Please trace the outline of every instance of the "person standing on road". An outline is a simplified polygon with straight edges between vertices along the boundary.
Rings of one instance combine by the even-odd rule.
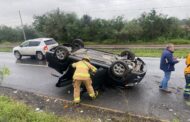
[[[164,91],[168,93],[172,93],[171,92],[168,88],[168,81],[170,80],[171,72],[174,71],[175,71],[174,65],[179,62],[176,57],[175,59],[173,56],[173,55],[175,48],[174,50],[174,45],[172,44],[168,44],[165,50],[163,51],[160,62],[160,68],[164,73],[164,77],[160,84],[159,88]]]
[[[184,91],[184,98],[186,99],[190,99],[190,55],[189,53],[186,59],[186,65],[187,65],[184,71],[186,83]]]
[[[95,73],[97,70],[94,66],[90,64],[90,58],[86,56],[82,59],[82,60],[72,64],[72,67],[76,69],[73,76],[74,93],[74,103],[80,103],[80,87],[82,83],[84,84],[90,97],[93,99],[95,99],[97,95],[97,92],[96,95],[92,86],[92,81],[90,75],[89,71],[90,72],[91,71]]]

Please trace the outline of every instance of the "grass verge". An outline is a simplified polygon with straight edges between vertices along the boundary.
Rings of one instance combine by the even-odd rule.
[[[11,52],[12,50],[12,48],[8,47],[0,47],[0,52]]]
[[[128,49],[133,52],[134,52],[136,56],[141,57],[160,57],[162,53],[163,49],[152,49],[136,48],[131,48],[133,49]],[[189,52],[190,54],[190,49],[176,49],[175,53],[174,54],[175,57],[182,58],[186,57],[188,54]],[[124,50],[122,49],[98,49],[101,50],[114,53],[115,54],[119,54]]]
[[[67,116],[61,117],[55,115],[51,113],[47,113],[42,111],[36,111],[31,107],[24,105],[26,104],[20,103],[9,98],[4,96],[0,96],[0,121],[3,122],[75,122],[77,120],[79,122],[93,121],[92,119],[87,117],[85,118],[80,117],[72,118]]]
[[[145,45],[160,44],[165,44],[172,43],[178,45],[186,44],[190,44],[190,40],[188,39],[180,39],[182,38],[174,39],[169,39],[159,38],[155,40],[150,40],[142,41],[144,40],[130,41],[126,41],[128,40],[124,41],[111,40],[97,41],[87,41],[86,40],[85,45],[108,45],[106,44],[113,45],[132,45],[136,44],[141,45]]]

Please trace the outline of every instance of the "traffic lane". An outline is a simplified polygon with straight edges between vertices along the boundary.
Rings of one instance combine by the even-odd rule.
[[[97,100],[93,101],[86,99],[87,95],[82,95],[82,102],[86,103],[119,110],[127,112],[131,112],[141,114],[150,115],[158,117],[167,119],[171,119],[175,117],[175,113],[185,120],[188,116],[189,109],[186,105],[183,100],[182,94],[182,90],[177,91],[177,87],[184,87],[184,79],[181,71],[183,71],[184,63],[183,65],[184,59],[176,66],[176,73],[173,73],[171,81],[173,81],[168,84],[175,89],[173,94],[165,94],[158,89],[159,82],[163,73],[159,69],[159,59],[144,58],[144,59],[148,66],[148,71],[146,76],[140,84],[132,89],[128,89],[122,90],[118,88],[112,89],[108,89],[99,96]],[[65,88],[56,88],[55,85],[58,79],[55,77],[51,76],[51,73],[56,73],[54,70],[44,66],[40,67],[35,65],[28,65],[16,64],[13,56],[8,55],[9,61],[11,58],[11,61],[3,62],[7,65],[9,65],[11,70],[11,74],[5,81],[2,85],[28,91],[34,92],[42,94],[61,98],[69,100],[72,100],[72,87],[69,86]],[[169,109],[174,110],[171,112],[169,112]],[[0,60],[1,65],[3,60]],[[3,59],[6,60],[8,59]]]

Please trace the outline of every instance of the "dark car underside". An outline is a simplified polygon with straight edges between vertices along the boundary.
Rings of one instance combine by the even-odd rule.
[[[142,59],[135,57],[135,55],[131,52],[127,50],[125,50],[119,55],[113,54],[111,53],[98,50],[84,48],[84,45],[82,41],[83,40],[77,39],[72,42],[72,44],[64,44],[56,47],[46,53],[46,58],[48,62],[48,66],[54,69],[63,75],[59,78],[57,85],[56,83],[57,88],[58,87],[65,86],[71,84],[72,84],[72,77],[74,73],[75,69],[72,68],[71,64],[80,60],[87,54],[90,58],[90,63],[92,64],[98,69],[96,74],[91,76],[93,82],[93,86],[95,89],[99,89],[103,86],[120,86],[124,87],[129,86],[133,86],[139,83],[144,77],[146,73],[146,65]]]

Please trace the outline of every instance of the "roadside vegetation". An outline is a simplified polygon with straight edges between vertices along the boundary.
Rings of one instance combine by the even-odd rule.
[[[10,71],[8,67],[4,66],[2,67],[0,67],[0,83],[3,82],[4,78],[9,75],[10,75]]]
[[[147,48],[148,49],[142,48],[137,48],[139,49],[135,48],[129,49],[131,51],[134,53],[135,53],[136,56],[141,57],[160,57],[162,53],[163,49],[159,49],[149,48],[151,49]],[[175,54],[174,52],[174,57],[183,58],[184,58],[190,53],[190,49],[176,49]],[[123,50],[124,49],[98,49],[101,50],[111,52],[116,54],[120,54]]]
[[[16,101],[6,96],[0,96],[0,122],[77,122],[92,122],[101,121],[101,119],[100,118],[89,116],[87,113],[84,117],[79,114],[73,117],[74,116],[65,115],[59,116],[55,114],[41,110],[37,110],[32,107],[33,106],[28,106],[25,104],[21,102]],[[139,122],[161,122],[160,120],[151,118],[136,117],[128,115],[114,118],[111,119],[106,121],[117,121],[134,122],[138,121]]]
[[[3,122],[75,122],[77,120],[79,122],[93,121],[92,119],[87,117],[85,118],[80,117],[72,118],[67,116],[61,117],[59,117],[51,113],[47,113],[42,111],[36,111],[31,107],[24,105],[26,104],[20,103],[9,98],[4,96],[0,96],[0,121]]]
[[[75,13],[67,13],[58,9],[46,13],[42,15],[38,16],[34,16],[34,22],[30,25],[25,25],[24,28],[26,35],[27,39],[30,39],[40,37],[51,37],[62,43],[70,41],[76,38],[82,38],[85,42],[93,44],[145,44],[149,43],[154,44],[159,44],[171,42],[175,44],[190,44],[190,18],[185,19],[181,20],[177,18],[161,14],[156,12],[156,10],[152,10],[147,13],[142,13],[141,16],[132,20],[127,20],[122,16],[115,17],[112,19],[93,18],[88,15],[83,15],[82,17],[78,17]],[[0,42],[7,41],[11,42],[23,41],[22,31],[21,27],[9,27],[5,25],[0,25]]]

